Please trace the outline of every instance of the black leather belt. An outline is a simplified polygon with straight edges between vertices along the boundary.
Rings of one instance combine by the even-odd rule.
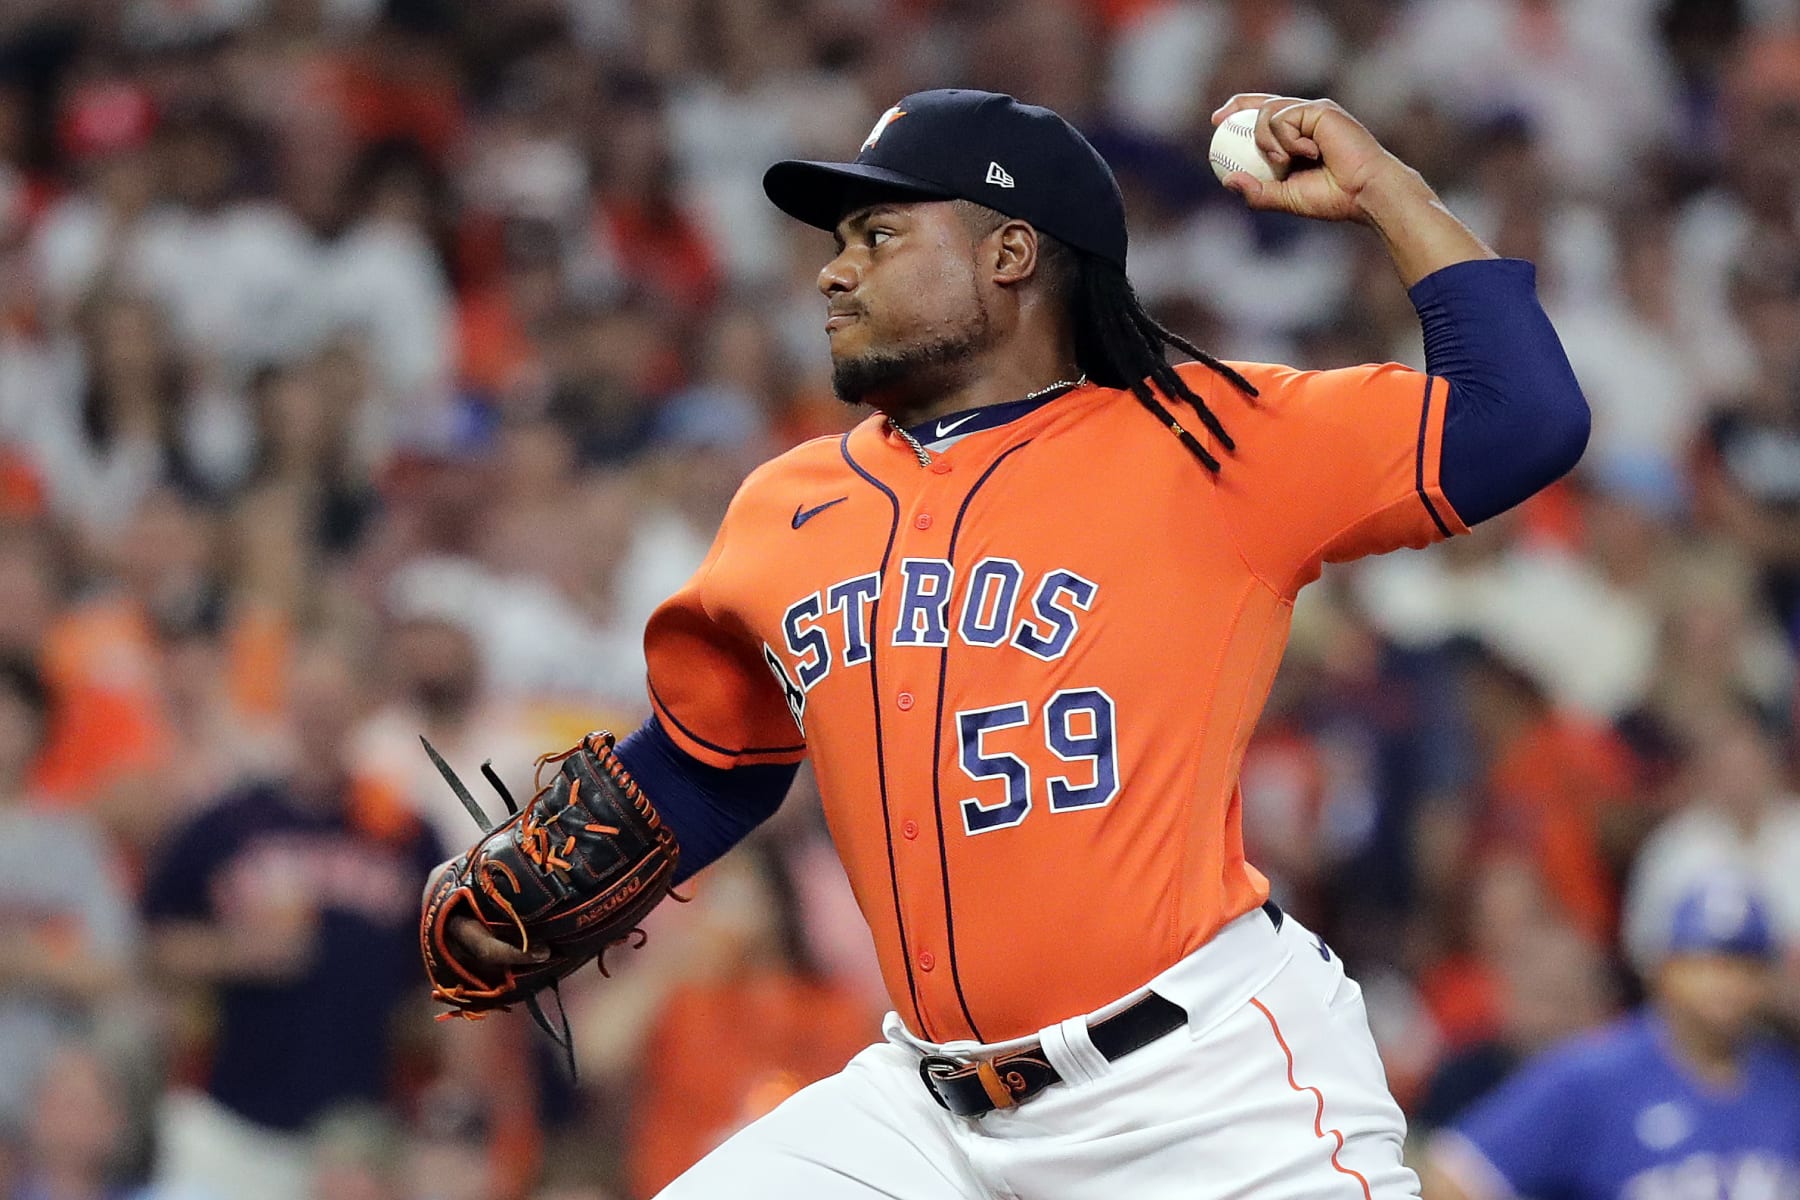
[[[919,1068],[923,1083],[940,1105],[958,1116],[975,1117],[997,1109],[1012,1108],[1062,1080],[1039,1046],[1034,1044],[990,1060],[968,1061],[945,1055],[923,1056]],[[1152,992],[1126,1009],[1088,1026],[1088,1036],[1098,1052],[1111,1063],[1185,1025],[1188,1014],[1178,1005]],[[1284,921],[1281,909],[1272,900],[1262,907],[1278,931]]]

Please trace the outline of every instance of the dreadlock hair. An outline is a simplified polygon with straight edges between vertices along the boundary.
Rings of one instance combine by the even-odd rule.
[[[1257,389],[1238,372],[1157,321],[1147,312],[1122,268],[1038,230],[1038,271],[1051,291],[1064,297],[1074,334],[1076,365],[1081,373],[1098,385],[1128,391],[1212,473],[1220,470],[1219,460],[1170,412],[1161,398],[1179,399],[1192,406],[1204,426],[1228,452],[1236,445],[1210,408],[1168,362],[1168,351],[1173,348],[1208,367],[1247,396],[1257,396]],[[971,229],[985,236],[1012,218],[977,202],[959,199],[954,202]]]
[[[1098,385],[1127,390],[1181,442],[1210,472],[1220,471],[1220,462],[1165,406],[1163,398],[1185,401],[1226,451],[1235,450],[1235,443],[1213,412],[1168,361],[1168,350],[1175,349],[1210,369],[1246,395],[1255,397],[1257,390],[1240,373],[1159,322],[1147,312],[1122,267],[1039,232],[1039,270],[1045,272],[1049,284],[1066,296],[1074,335],[1077,367]]]

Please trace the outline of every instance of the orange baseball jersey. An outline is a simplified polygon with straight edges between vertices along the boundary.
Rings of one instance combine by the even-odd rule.
[[[1200,365],[1179,368],[1238,444],[1231,452],[1200,434],[1224,465],[1215,477],[1127,392],[1083,385],[996,427],[968,418],[971,433],[921,462],[912,445],[877,415],[841,437],[809,441],[758,469],[742,485],[701,568],[651,619],[645,633],[652,704],[670,736],[691,756],[718,767],[812,759],[831,831],[875,940],[891,1001],[915,1034],[934,1041],[1010,1039],[1098,1007],[1143,985],[1267,897],[1267,882],[1243,857],[1238,765],[1284,649],[1295,592],[1334,562],[1467,532],[1437,485],[1446,382],[1393,364],[1318,373],[1234,363],[1261,394],[1250,398]]]

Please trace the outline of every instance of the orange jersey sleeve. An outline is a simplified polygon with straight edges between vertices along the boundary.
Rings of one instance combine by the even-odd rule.
[[[706,558],[688,583],[656,609],[645,629],[649,697],[655,713],[670,736],[687,754],[714,767],[797,762],[806,755],[806,744],[776,673],[765,659],[762,643],[720,596],[712,579],[722,559],[755,551],[733,537],[735,519],[757,475],[753,474],[728,511]]]
[[[1323,563],[1344,561],[1405,547],[1419,547],[1469,530],[1444,496],[1437,476],[1448,382],[1394,363],[1312,372],[1268,364],[1232,363],[1259,392],[1250,398],[1201,364],[1184,364],[1180,373],[1206,399],[1237,447],[1218,454],[1224,464],[1216,487],[1225,518],[1249,567],[1269,585],[1289,596],[1319,575]]]

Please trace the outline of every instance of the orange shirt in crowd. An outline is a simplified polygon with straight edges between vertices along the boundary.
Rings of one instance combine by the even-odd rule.
[[[1491,767],[1486,787],[1492,802],[1489,836],[1497,842],[1522,849],[1535,861],[1550,894],[1578,930],[1601,945],[1610,943],[1618,917],[1618,894],[1602,839],[1607,816],[1632,797],[1633,760],[1622,740],[1605,728],[1562,714],[1547,715],[1510,744]]]
[[[517,318],[504,287],[494,287],[469,296],[459,306],[457,317],[458,372],[461,382],[478,391],[494,395],[505,394],[527,378],[541,356],[531,336]]]
[[[1448,1049],[1457,1050],[1491,1037],[1500,1029],[1503,1005],[1500,983],[1490,965],[1475,954],[1457,954],[1435,961],[1422,972],[1418,986],[1421,997]]]
[[[700,227],[679,211],[656,212],[646,205],[615,200],[601,204],[595,215],[595,223],[618,260],[625,277],[686,309],[697,310],[708,308],[716,297],[721,281],[716,258]]]
[[[55,805],[74,805],[90,801],[102,786],[124,774],[153,770],[166,760],[171,739],[156,681],[157,645],[148,621],[138,607],[122,597],[110,597],[79,605],[61,615],[47,633],[40,666],[53,703],[48,731],[31,781],[38,795]]]
[[[460,140],[464,124],[461,99],[455,77],[416,55],[405,61],[404,69],[396,69],[392,60],[377,60],[351,53],[327,65],[325,85],[349,132],[360,142],[371,143],[393,139],[415,142],[440,163],[446,159]]]
[[[45,488],[36,470],[25,456],[6,446],[0,446],[0,518],[32,518],[43,512],[45,505]]]
[[[860,992],[845,986],[771,970],[710,984],[684,986],[671,994],[647,1040],[632,1134],[631,1185],[638,1196],[651,1197],[739,1128],[765,1114],[801,1087],[838,1072],[852,1056],[871,1042],[878,1018]]]

